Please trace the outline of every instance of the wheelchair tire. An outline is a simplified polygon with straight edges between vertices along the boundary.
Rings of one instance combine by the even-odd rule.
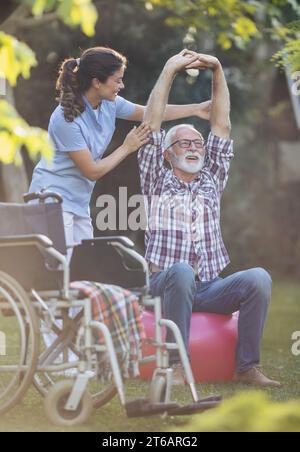
[[[105,405],[115,397],[117,393],[117,389],[113,383],[111,383],[105,389],[101,391],[97,394],[92,394],[94,408],[98,409]]]
[[[75,382],[71,380],[63,380],[51,387],[45,399],[45,408],[47,417],[52,424],[65,427],[70,427],[85,423],[89,418],[93,410],[93,401],[92,397],[88,391],[85,391],[77,409],[74,411],[65,410],[65,406],[72,391]]]
[[[4,272],[0,272],[0,330],[2,341],[0,344],[0,414],[4,414],[21,401],[32,382],[37,365],[39,354],[39,328],[36,314],[28,296],[24,290],[16,280]]]

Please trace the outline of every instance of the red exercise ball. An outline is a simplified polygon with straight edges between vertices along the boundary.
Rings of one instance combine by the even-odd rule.
[[[235,369],[235,359],[238,331],[238,314],[228,315],[221,315],[206,313],[193,313],[191,323],[190,342],[189,346],[191,359],[192,368],[196,382],[213,382],[228,381],[232,380]],[[149,311],[144,311],[142,317],[146,332],[147,338],[154,338],[155,331],[154,324],[154,313]],[[141,373],[141,378],[150,379],[155,368],[155,364],[154,363],[142,365],[140,369]],[[143,357],[148,356],[154,353],[154,347],[148,344],[143,347]],[[163,337],[165,339],[166,332],[164,328]]]

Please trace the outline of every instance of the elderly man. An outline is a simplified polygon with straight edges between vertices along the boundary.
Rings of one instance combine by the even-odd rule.
[[[239,333],[236,357],[236,381],[248,384],[277,387],[281,384],[266,377],[258,368],[260,357],[260,344],[270,302],[272,281],[268,273],[260,267],[239,272],[223,279],[219,275],[230,262],[221,236],[220,221],[220,201],[227,181],[230,164],[233,154],[233,144],[230,138],[230,96],[221,64],[215,57],[184,50],[170,59],[166,64],[149,99],[144,119],[152,129],[150,140],[139,152],[138,159],[143,193],[148,201],[148,229],[146,233],[146,257],[151,269],[151,288],[152,296],[162,296],[164,316],[178,325],[188,352],[190,323],[192,312],[208,312],[226,315],[239,310]],[[190,125],[183,124],[173,128],[166,134],[160,129],[173,80],[180,70],[193,68],[212,71],[213,84],[210,116],[211,132],[206,144],[200,132]],[[169,354],[177,385],[184,382],[181,364],[176,350]],[[172,334],[168,333],[168,341],[174,342]]]

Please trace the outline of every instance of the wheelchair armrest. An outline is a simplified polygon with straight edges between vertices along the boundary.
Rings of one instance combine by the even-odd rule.
[[[130,239],[124,236],[108,236],[106,237],[99,237],[92,239],[87,239],[82,241],[82,244],[89,244],[95,246],[97,246],[97,244],[115,242],[115,243],[119,243],[127,248],[133,249],[135,245],[134,244]]]
[[[16,236],[10,236],[0,237],[0,247],[4,245],[8,246],[9,245],[19,245],[36,244],[40,245],[45,248],[51,248],[53,245],[52,241],[47,237],[43,235],[20,235]]]

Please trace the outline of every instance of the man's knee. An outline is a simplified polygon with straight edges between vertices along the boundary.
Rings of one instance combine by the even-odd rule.
[[[260,295],[268,301],[270,300],[271,293],[272,287],[272,279],[269,273],[263,268],[257,267],[243,272],[242,276],[243,284],[246,285],[247,289],[256,293]]]
[[[174,284],[178,287],[178,290],[182,291],[191,290],[196,291],[195,273],[193,268],[189,265],[185,263],[175,263],[168,271],[167,278],[169,283]]]

